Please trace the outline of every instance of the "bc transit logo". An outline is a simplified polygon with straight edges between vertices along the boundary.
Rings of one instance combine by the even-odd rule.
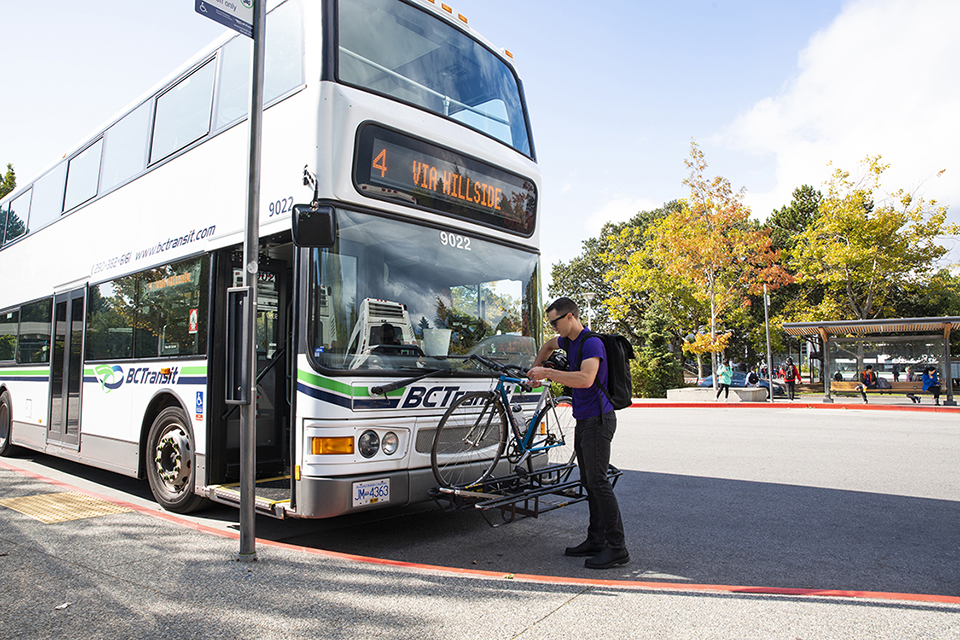
[[[95,372],[104,392],[108,393],[112,390],[118,389],[124,383],[124,377],[122,368],[117,365],[100,365],[95,368]]]

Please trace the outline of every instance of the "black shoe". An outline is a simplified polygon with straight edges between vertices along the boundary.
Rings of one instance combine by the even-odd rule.
[[[588,540],[574,547],[567,547],[565,550],[565,556],[577,557],[594,556],[603,551],[607,547],[602,543],[593,543]]]
[[[584,566],[593,569],[607,569],[619,565],[626,564],[630,560],[628,551],[625,549],[614,549],[608,547],[595,556],[586,560]]]

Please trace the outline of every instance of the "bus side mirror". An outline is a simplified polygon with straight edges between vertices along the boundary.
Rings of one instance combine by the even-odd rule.
[[[334,246],[337,234],[336,212],[332,206],[323,205],[314,207],[310,205],[293,205],[292,231],[295,244],[300,247],[315,248],[328,248]]]

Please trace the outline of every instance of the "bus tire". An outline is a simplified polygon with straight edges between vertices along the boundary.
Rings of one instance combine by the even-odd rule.
[[[146,454],[146,473],[151,490],[156,500],[164,509],[178,513],[190,513],[200,509],[209,503],[205,498],[194,493],[196,470],[195,444],[188,417],[180,407],[166,407],[155,419],[149,431]]]
[[[8,457],[12,456],[16,448],[12,445],[12,402],[9,393],[4,390],[0,395],[0,456],[4,457]]]

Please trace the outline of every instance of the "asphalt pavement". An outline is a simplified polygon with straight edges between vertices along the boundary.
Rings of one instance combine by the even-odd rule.
[[[165,513],[151,500],[146,483],[31,452],[0,460],[0,638],[569,638],[933,638],[960,638],[960,413],[955,409],[873,409],[850,403],[821,409],[803,401],[771,406],[718,405],[677,407],[651,401],[620,412],[613,461],[624,473],[617,487],[632,557],[630,564],[600,573],[583,568],[581,559],[563,557],[562,548],[582,540],[587,510],[583,503],[495,528],[474,511],[443,512],[428,504],[322,521],[278,521],[257,517],[257,563],[238,563],[237,512],[222,506],[189,517]]]

